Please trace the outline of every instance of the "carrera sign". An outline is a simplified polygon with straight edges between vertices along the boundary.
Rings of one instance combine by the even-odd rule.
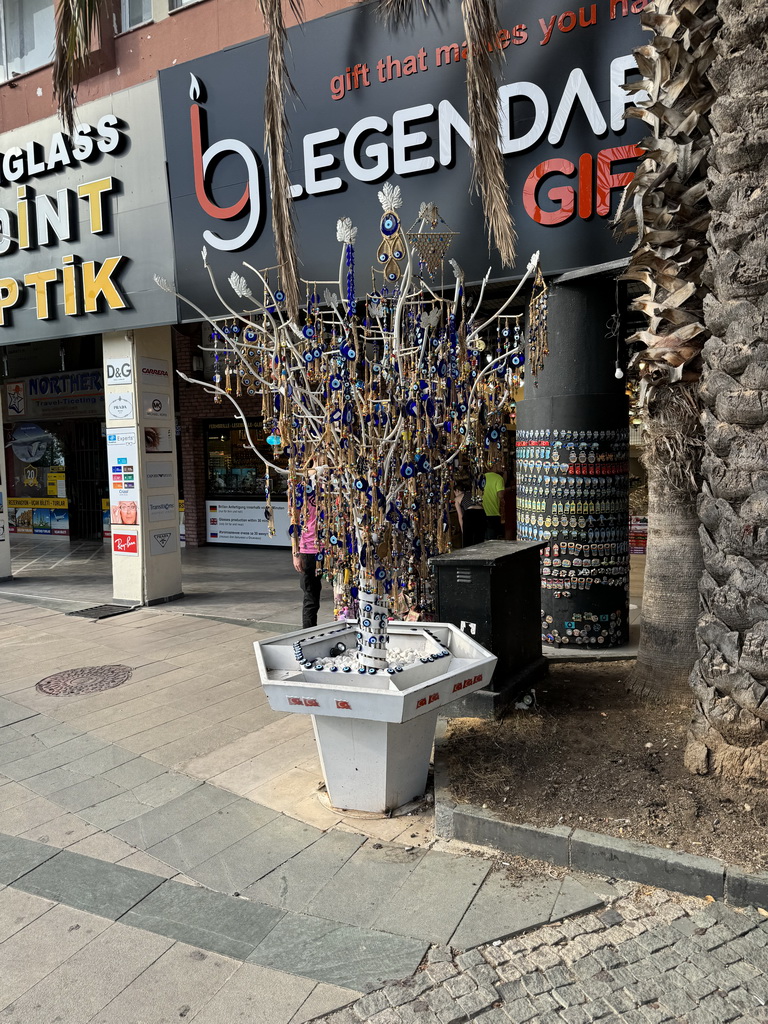
[[[375,12],[358,6],[290,32],[291,75],[300,99],[289,112],[293,158],[290,170],[303,277],[326,281],[337,277],[336,220],[348,215],[359,230],[356,248],[360,267],[373,264],[380,239],[377,193],[385,180],[402,186],[404,227],[413,223],[423,200],[436,203],[448,228],[460,233],[448,255],[463,267],[468,281],[481,279],[492,262],[493,277],[514,277],[518,271],[502,268],[489,257],[478,198],[470,195],[472,138],[467,119],[465,66],[467,54],[458,4],[441,9],[439,21],[432,13],[417,12],[406,32],[369,31]],[[546,273],[615,260],[625,252],[614,241],[608,223],[637,158],[642,126],[623,120],[630,98],[622,86],[639,76],[631,50],[643,42],[639,16],[648,0],[605,0],[554,13],[535,0],[513,3],[500,3],[501,31],[486,45],[499,53],[498,94],[501,150],[504,156],[521,265],[539,248]],[[269,183],[263,152],[263,125],[250,97],[263,95],[267,42],[260,40],[163,71],[160,77],[180,291],[200,301],[208,313],[221,311],[198,254],[204,245],[220,282],[244,260],[256,267],[275,264],[271,233],[268,229]]]

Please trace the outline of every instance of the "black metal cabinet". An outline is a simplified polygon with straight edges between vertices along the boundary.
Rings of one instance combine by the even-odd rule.
[[[454,623],[497,656],[498,662],[489,687],[471,694],[447,706],[445,712],[448,717],[490,717],[496,714],[518,694],[525,690],[546,674],[547,669],[541,648],[540,543],[495,540],[486,542],[433,558],[430,563],[436,576],[437,620]]]

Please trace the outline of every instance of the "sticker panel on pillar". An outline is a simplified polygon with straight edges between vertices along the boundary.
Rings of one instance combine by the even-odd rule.
[[[142,402],[143,414],[145,418],[155,420],[168,420],[170,416],[171,406],[171,395],[155,392],[144,391],[142,394]]]
[[[173,452],[173,431],[172,427],[158,426],[146,423],[144,427],[145,453],[162,453],[166,454]]]
[[[149,549],[151,555],[158,555],[175,553],[178,548],[178,533],[176,527],[163,530],[154,530],[149,532]]]
[[[142,357],[139,362],[139,379],[143,387],[158,387],[170,389],[172,379],[170,365],[168,360],[156,359]]]
[[[145,474],[148,487],[152,489],[156,489],[167,488],[173,484],[173,464],[169,461],[164,460],[162,461],[147,461]]]
[[[117,500],[129,500],[136,501],[138,497],[138,482],[137,478],[139,459],[136,428],[107,430],[107,455],[110,468],[110,498],[113,503]]]
[[[119,531],[114,531],[112,535],[112,549],[114,554],[138,556],[138,533],[121,530]]]
[[[106,381],[107,385],[116,385],[123,386],[133,384],[132,364],[129,356],[124,357],[111,358],[106,360]]]
[[[169,493],[160,495],[149,495],[147,501],[147,514],[149,522],[164,522],[168,520],[175,521],[178,514],[177,507],[177,500],[173,494]]]
[[[134,405],[132,392],[124,389],[118,390],[114,390],[108,389],[106,401],[107,418],[111,420],[129,420],[133,418],[134,414]]]

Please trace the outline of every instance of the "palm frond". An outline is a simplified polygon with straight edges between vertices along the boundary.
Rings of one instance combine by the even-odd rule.
[[[401,26],[407,25],[412,21],[416,5],[415,0],[379,0],[377,7],[378,16],[386,25]],[[421,0],[421,6],[426,13],[428,4],[426,0]]]
[[[516,236],[510,211],[508,188],[504,172],[503,156],[499,146],[499,122],[497,85],[494,63],[499,51],[487,44],[498,37],[499,23],[495,0],[462,0],[462,13],[468,48],[467,63],[467,91],[469,122],[474,143],[474,156],[472,177],[473,185],[480,194],[490,241],[494,241],[504,266],[514,265]]]
[[[53,70],[53,90],[57,103],[59,115],[67,131],[71,133],[74,127],[74,112],[76,104],[76,93],[82,72],[90,54],[92,41],[102,15],[107,9],[109,0],[57,0],[55,21],[55,44]]]
[[[265,146],[269,161],[271,186],[272,224],[278,263],[280,267],[281,285],[286,297],[286,309],[290,317],[296,317],[298,312],[299,290],[298,260],[287,161],[287,141],[289,132],[286,114],[286,95],[294,92],[287,66],[288,42],[281,0],[258,0],[268,37],[267,72],[264,101],[264,124]],[[295,13],[301,13],[300,4],[292,1],[291,8]]]

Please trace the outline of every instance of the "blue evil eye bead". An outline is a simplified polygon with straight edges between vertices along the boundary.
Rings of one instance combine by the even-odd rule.
[[[330,671],[333,672],[337,672],[338,670],[338,666],[334,665],[330,666]]]
[[[217,384],[221,382],[221,375],[218,373],[214,373],[212,379],[215,384]]]
[[[397,527],[400,532],[406,532],[409,527],[409,521],[405,518],[403,518],[398,521]]]
[[[350,425],[353,420],[353,412],[351,404],[347,404],[344,408],[342,417],[344,425]]]
[[[364,491],[367,487],[367,483],[363,478],[359,478],[354,481],[354,486],[356,490],[360,491]]]
[[[332,411],[330,419],[332,423],[337,423],[341,420],[342,414],[341,409],[336,409]]]
[[[337,535],[335,534],[331,534],[329,538],[330,543],[334,546],[337,546],[339,543],[339,539]]]
[[[314,348],[312,353],[314,358],[318,360],[321,356],[322,354],[322,350],[319,346],[315,348]]]
[[[365,628],[369,628],[371,624],[370,619],[366,618],[362,620],[362,624]]]
[[[274,294],[275,301],[280,303],[284,302],[286,297],[284,292],[281,290],[277,290]]]
[[[349,666],[344,666],[342,670],[343,672],[347,673],[351,672],[351,667]]]
[[[323,666],[319,663],[317,663],[313,666],[316,671],[323,671]]]
[[[406,412],[412,416],[416,416],[418,411],[418,405],[415,400],[408,403],[406,407]]]
[[[416,458],[416,467],[419,473],[429,473],[431,469],[431,464],[427,456],[423,455]]]
[[[388,212],[382,218],[380,228],[381,232],[386,236],[390,236],[395,234],[399,227],[399,219],[393,212]]]
[[[303,360],[306,364],[310,364],[314,358],[312,350],[306,350],[303,354]]]
[[[490,428],[488,436],[490,440],[494,441],[498,440],[499,436],[499,432],[497,428]]]
[[[354,360],[356,356],[356,352],[353,346],[343,343],[340,347],[341,354],[348,360]]]
[[[391,271],[386,274],[388,280],[394,282],[398,280],[399,275],[396,271]]]
[[[371,367],[372,372],[376,374],[380,373],[382,368],[380,363],[373,363]]]
[[[400,248],[396,248],[392,250],[392,255],[394,259],[398,260],[403,259],[404,253]]]
[[[281,443],[281,439],[280,435],[274,433],[267,436],[266,440],[269,445],[273,447],[279,446]]]
[[[374,577],[378,580],[383,580],[386,575],[386,570],[382,567],[378,567],[374,573]]]
[[[368,670],[368,674],[372,675],[376,673],[376,669],[373,667],[369,667]]]
[[[509,328],[504,327],[501,332],[501,336],[506,338],[510,336],[510,332]]]
[[[378,253],[378,261],[381,263],[385,263],[388,261],[389,257],[387,253],[380,252],[382,253]]]
[[[313,326],[307,323],[302,330],[302,332],[305,338],[310,339],[315,338],[315,330]]]
[[[358,668],[358,674],[366,674],[366,668],[362,666]]]
[[[223,331],[224,335],[228,336],[230,334],[230,330],[229,326],[225,325],[223,329]]]
[[[513,366],[517,366],[521,365],[522,359],[521,354],[516,354],[511,357],[511,362]]]
[[[337,375],[331,376],[329,381],[331,390],[336,391],[340,390],[342,386],[342,382],[341,378]]]
[[[233,325],[231,329],[231,333],[236,336],[240,334],[240,329],[239,325]]]
[[[458,408],[459,414],[463,414],[467,412],[467,404],[462,402],[463,403],[459,403]]]
[[[402,464],[400,468],[400,472],[401,476],[407,479],[413,477],[415,473],[415,467],[411,462]]]

